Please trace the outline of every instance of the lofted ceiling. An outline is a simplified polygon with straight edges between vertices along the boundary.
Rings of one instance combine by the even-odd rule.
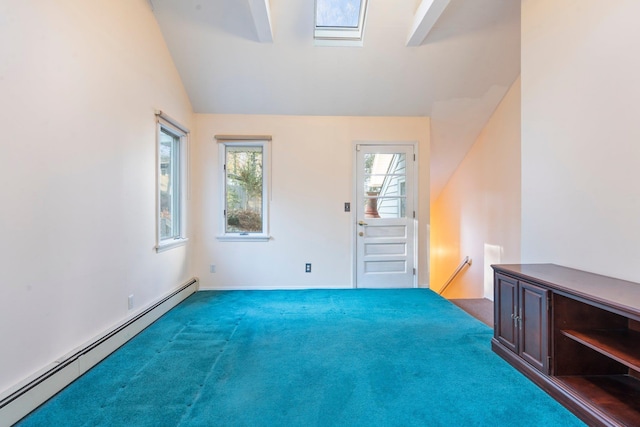
[[[520,72],[520,0],[369,0],[362,47],[328,47],[314,45],[314,0],[149,0],[196,113],[355,116],[431,116],[431,196],[436,197],[475,140],[482,128]],[[420,10],[431,3],[446,6],[441,14],[426,17],[437,19],[426,37],[413,35],[413,46],[406,46]],[[256,5],[262,5],[263,12],[256,12]]]

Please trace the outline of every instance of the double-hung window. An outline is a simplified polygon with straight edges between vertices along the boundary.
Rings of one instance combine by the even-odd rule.
[[[184,244],[187,240],[185,234],[185,214],[186,149],[188,130],[162,113],[157,113],[157,239],[156,250],[160,252]]]
[[[269,241],[268,225],[269,191],[268,179],[269,173],[270,137],[250,137],[216,136],[219,146],[219,155],[221,162],[221,189],[222,199],[220,240],[234,240]]]

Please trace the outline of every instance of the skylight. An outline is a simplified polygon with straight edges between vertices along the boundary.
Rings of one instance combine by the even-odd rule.
[[[316,0],[316,6],[315,29],[314,36],[316,41],[316,45],[333,45],[362,46],[362,42],[367,3],[367,0]]]

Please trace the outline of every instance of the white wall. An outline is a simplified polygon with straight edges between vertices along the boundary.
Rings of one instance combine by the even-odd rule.
[[[448,182],[431,208],[431,287],[438,292],[456,268],[467,255],[472,259],[472,265],[464,268],[443,294],[449,298],[476,298],[485,297],[493,299],[493,276],[489,265],[493,263],[520,263],[520,101],[520,79],[517,78],[485,126],[474,144]]]
[[[128,317],[127,296],[134,293],[135,310],[145,306],[192,276],[185,247],[157,255],[153,249],[155,242],[155,107],[164,110],[189,126],[193,118],[191,107],[152,13],[147,0],[41,0],[3,0],[0,5],[0,105],[2,152],[0,159],[0,181],[3,185],[0,225],[0,393],[97,334]]]
[[[636,0],[522,0],[522,258],[524,262],[550,262],[640,282],[638,263],[640,257],[640,106],[640,84],[639,27],[640,3]]]
[[[428,118],[272,116],[244,115],[197,115],[197,144],[194,155],[194,184],[198,218],[196,270],[203,288],[319,288],[352,286],[352,244],[354,216],[343,211],[344,202],[356,203],[353,199],[353,141],[419,141],[420,189],[420,284],[427,284],[428,207],[429,123]],[[272,193],[270,221],[271,242],[220,242],[216,238],[220,231],[221,217],[218,148],[213,136],[217,134],[246,135],[272,135]],[[312,274],[304,273],[304,265],[307,261],[313,264]],[[208,271],[211,264],[217,265],[213,274]]]

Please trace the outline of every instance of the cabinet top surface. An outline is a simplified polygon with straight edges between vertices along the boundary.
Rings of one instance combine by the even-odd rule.
[[[494,271],[513,275],[546,285],[550,288],[565,292],[591,300],[620,307],[633,312],[640,313],[640,284],[628,281],[613,278],[553,264],[501,264],[492,266]]]

